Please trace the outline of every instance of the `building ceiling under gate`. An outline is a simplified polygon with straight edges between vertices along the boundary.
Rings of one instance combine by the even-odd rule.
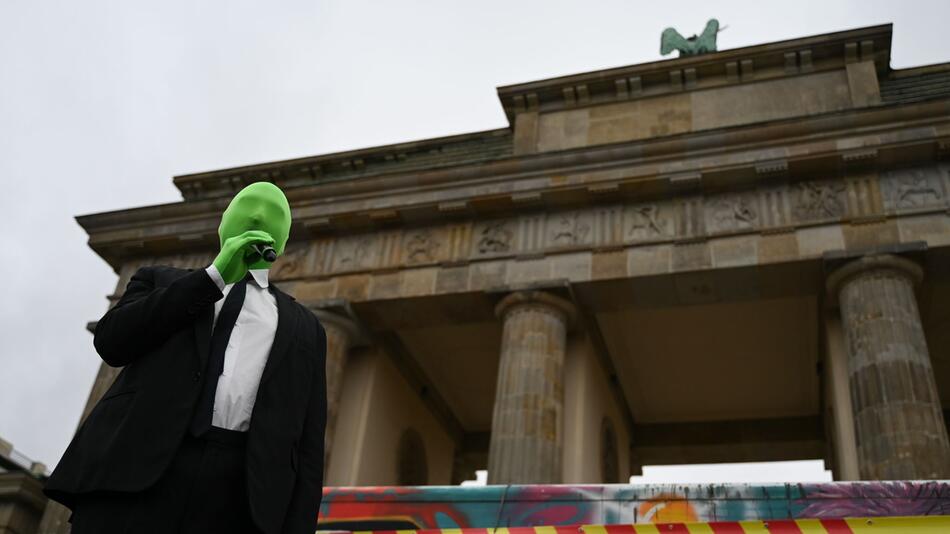
[[[819,413],[819,380],[816,368],[819,358],[819,324],[817,299],[811,295],[784,298],[646,309],[631,309],[599,313],[598,320],[634,418],[639,423],[704,421],[805,416]]]

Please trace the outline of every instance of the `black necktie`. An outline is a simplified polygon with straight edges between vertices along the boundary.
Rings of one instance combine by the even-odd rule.
[[[199,437],[211,428],[216,389],[219,378],[224,369],[225,353],[232,332],[243,305],[248,281],[251,277],[250,273],[242,280],[234,284],[228,294],[219,313],[213,329],[210,352],[206,368],[204,387],[195,412],[191,426],[191,434]]]

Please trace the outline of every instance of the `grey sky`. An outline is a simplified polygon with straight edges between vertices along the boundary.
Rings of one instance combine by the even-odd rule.
[[[637,1],[361,1],[97,1],[0,0],[0,211],[7,220],[5,249],[16,256],[0,264],[6,294],[0,304],[0,435],[33,458],[54,466],[73,432],[99,363],[84,325],[104,313],[116,276],[85,244],[85,234],[72,219],[76,215],[180,200],[172,175],[506,126],[495,92],[496,86],[659,59],[659,33],[669,25],[687,34],[701,31],[708,17],[716,17],[729,28],[718,37],[722,49],[889,22],[895,23],[892,64],[895,68],[950,61],[946,40],[950,1],[647,2]]]

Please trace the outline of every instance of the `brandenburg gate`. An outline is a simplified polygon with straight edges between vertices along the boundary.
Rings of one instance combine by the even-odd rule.
[[[950,64],[899,70],[890,68],[890,24],[501,87],[496,91],[510,124],[496,130],[174,177],[182,201],[78,217],[91,246],[118,274],[115,301],[138,266],[157,263],[202,269],[217,251],[217,221],[232,195],[249,182],[269,180],[287,191],[295,220],[290,244],[271,272],[276,284],[316,312],[328,332],[328,485],[451,484],[487,468],[490,483],[623,483],[644,465],[806,459],[823,459],[839,480],[950,478],[950,451],[944,414],[950,397]],[[119,371],[103,365],[89,399],[92,404]]]

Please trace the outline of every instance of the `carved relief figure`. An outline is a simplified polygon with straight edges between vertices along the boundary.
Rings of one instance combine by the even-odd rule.
[[[591,226],[577,213],[564,214],[557,217],[557,221],[554,225],[552,236],[552,245],[566,246],[573,245],[585,242],[591,231]]]
[[[511,250],[511,244],[513,233],[507,226],[505,222],[491,222],[480,233],[480,238],[477,245],[478,252],[482,254],[504,252]]]
[[[757,218],[757,214],[755,208],[747,196],[741,195],[722,197],[712,203],[711,210],[712,215],[711,226],[713,230],[727,230],[753,227]]]
[[[424,230],[414,233],[409,239],[406,244],[407,258],[410,263],[427,262],[435,261],[435,251],[439,248],[440,244],[435,241],[430,232]]]
[[[371,250],[372,239],[366,235],[361,237],[355,238],[341,242],[337,264],[338,268],[343,269],[352,269],[365,267],[368,262]]]
[[[943,198],[938,186],[930,181],[924,171],[916,170],[907,175],[902,176],[896,180],[893,187],[892,200],[897,207],[910,208],[922,207],[942,202]]]
[[[795,210],[801,218],[816,218],[839,217],[845,213],[845,202],[844,198],[845,184],[833,182],[804,182],[797,185],[799,193],[796,201]]]
[[[299,275],[304,263],[310,249],[305,246],[299,246],[291,250],[287,251],[272,268],[272,276],[276,279],[284,279]]]
[[[655,204],[648,204],[630,207],[628,213],[631,220],[628,228],[627,239],[648,239],[663,236],[669,236],[670,220],[666,217],[664,217],[659,206]]]

